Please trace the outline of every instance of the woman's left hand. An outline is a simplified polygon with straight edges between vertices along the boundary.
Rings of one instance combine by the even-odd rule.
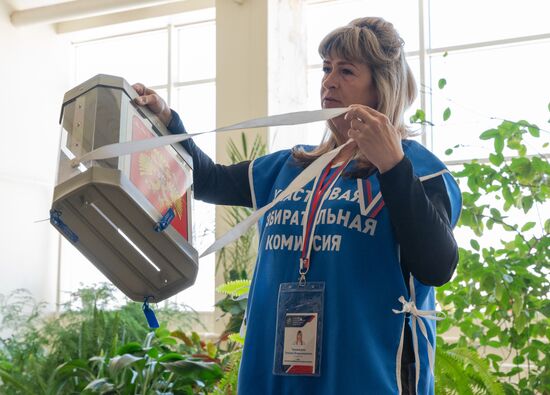
[[[348,132],[348,136],[355,141],[360,151],[373,165],[377,167],[380,173],[384,173],[392,168],[403,159],[404,155],[401,143],[401,136],[385,115],[367,106],[361,105],[352,105],[351,110],[346,113],[345,119],[350,121],[350,128]]]

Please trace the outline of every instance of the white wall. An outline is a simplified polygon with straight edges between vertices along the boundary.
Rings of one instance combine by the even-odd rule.
[[[48,218],[56,169],[59,134],[58,118],[64,92],[70,88],[72,51],[68,40],[56,34],[51,26],[14,28],[8,19],[11,12],[4,2],[0,2],[0,193],[0,294],[6,294],[17,288],[28,288],[37,300],[48,301],[50,310],[55,308],[57,265],[57,233],[48,221],[34,223]]]

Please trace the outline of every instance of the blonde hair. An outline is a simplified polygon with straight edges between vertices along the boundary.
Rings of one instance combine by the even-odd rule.
[[[405,124],[404,113],[409,106],[413,103],[417,93],[416,84],[411,70],[406,60],[403,48],[404,42],[392,24],[379,17],[366,17],[353,20],[347,25],[336,29],[327,35],[321,42],[318,50],[322,59],[332,56],[337,56],[348,61],[361,63],[370,67],[378,101],[376,110],[386,115],[392,124],[399,132],[404,140],[412,134]],[[335,148],[337,144],[334,134],[327,131],[320,145],[310,152],[306,152],[301,148],[293,149],[293,156],[299,163],[308,164],[323,154]],[[326,123],[330,129],[334,126],[330,121]]]

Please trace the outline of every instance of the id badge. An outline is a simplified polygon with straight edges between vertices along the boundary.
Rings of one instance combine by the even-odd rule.
[[[320,376],[324,300],[325,282],[309,282],[303,285],[296,283],[284,283],[280,285],[278,298],[274,361],[273,374],[281,375]]]

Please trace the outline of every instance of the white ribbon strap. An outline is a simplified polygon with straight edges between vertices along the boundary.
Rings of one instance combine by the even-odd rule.
[[[421,318],[438,321],[445,318],[437,315],[443,313],[436,310],[420,310],[416,307],[415,298],[414,278],[411,274],[409,282],[410,286],[411,299],[408,301],[402,296],[398,299],[403,305],[402,310],[391,309],[396,314],[402,314],[409,313],[411,317],[413,342],[413,346],[415,357],[416,378],[415,383],[416,393],[418,393],[418,386],[420,374],[420,362],[418,340],[416,329],[417,323],[427,343],[429,364],[430,370],[433,375],[434,369],[434,349],[429,340],[425,324]],[[402,348],[404,333],[402,333],[400,345],[399,347]],[[403,326],[403,331],[406,329]]]
[[[351,140],[346,143],[329,152],[326,153],[319,157],[307,167],[288,185],[286,189],[282,192],[270,203],[257,210],[217,240],[200,255],[203,257],[220,249],[224,246],[239,238],[243,234],[265,214],[269,210],[279,202],[304,186],[311,180],[318,176],[318,175],[343,148],[348,146],[351,142]]]
[[[72,160],[71,165],[75,167],[82,162],[105,159],[134,153],[154,149],[166,145],[178,143],[199,135],[210,133],[222,132],[241,129],[249,129],[263,127],[300,124],[326,120],[336,117],[347,112],[350,108],[328,108],[320,110],[294,112],[253,119],[205,132],[190,134],[181,134],[158,137],[135,141],[131,141],[106,145],[98,148]]]

